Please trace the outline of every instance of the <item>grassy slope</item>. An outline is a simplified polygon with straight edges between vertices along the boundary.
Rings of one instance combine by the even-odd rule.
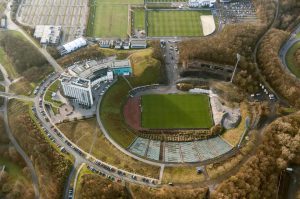
[[[197,174],[196,166],[181,166],[177,167],[166,167],[164,170],[163,179],[163,183],[170,183],[168,182],[177,183],[195,183],[203,181],[205,178],[203,174]]]
[[[142,126],[146,128],[210,128],[212,125],[212,120],[210,115],[210,111],[209,100],[207,95],[146,95],[142,97],[142,105],[143,109],[142,116]]]
[[[245,129],[245,124],[246,118],[249,114],[248,108],[247,104],[243,103],[242,103],[240,108],[241,110],[241,114],[242,118],[240,123],[237,128],[231,129],[225,132],[222,136],[222,138],[223,138],[233,146],[237,145]]]
[[[126,100],[127,95],[130,88],[126,81],[122,78],[119,78],[117,82],[107,91],[103,98],[100,110],[100,114],[103,122],[111,137],[122,146],[125,148],[131,144],[135,137],[133,133],[128,130],[123,120],[122,107]],[[151,48],[143,51],[135,53],[131,55],[131,62],[133,66],[134,77],[127,78],[130,82],[133,87],[155,83],[159,82],[162,78],[160,68],[160,62],[150,56],[152,52]]]
[[[0,62],[6,70],[7,72],[9,77],[13,79],[17,78],[18,76],[19,78],[19,74],[16,71],[8,57],[3,49],[3,48],[0,47]]]
[[[300,75],[300,66],[297,66],[295,62],[295,58],[294,53],[295,55],[296,50],[300,48],[300,42],[299,42],[295,44],[288,50],[286,57],[286,60],[288,67],[292,73],[298,77],[299,79]]]
[[[201,15],[211,15],[211,11],[148,11],[148,24],[149,22],[148,35],[151,36],[203,36],[202,26],[200,18]]]
[[[61,106],[62,104],[62,102],[58,101],[52,99],[52,93],[56,93],[59,88],[60,84],[60,82],[61,81],[57,80],[56,81],[51,84],[51,85],[47,90],[45,94],[45,98],[44,96],[45,101],[49,102],[52,106],[56,107],[56,108]]]
[[[90,119],[82,120],[71,122],[64,123],[57,125],[67,137],[79,146],[85,151],[88,152],[99,159],[102,160],[119,168],[125,169],[129,171],[141,174],[152,177],[158,178],[159,168],[157,167],[151,166],[135,160],[122,153],[117,149],[105,138],[103,134],[100,130],[97,122],[95,118]]]

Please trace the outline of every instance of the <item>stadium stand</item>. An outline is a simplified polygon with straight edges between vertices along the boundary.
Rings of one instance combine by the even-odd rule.
[[[198,162],[207,160],[215,158],[231,150],[233,148],[229,144],[219,137],[215,137],[210,139],[204,140],[185,142],[163,142],[156,140],[152,140],[138,137],[130,147],[129,151],[133,153],[151,160],[160,161],[160,154],[163,150],[162,158],[163,162],[175,163],[188,162],[186,163]]]
[[[149,144],[149,140],[142,138],[141,139],[140,137],[136,139],[134,143],[130,146],[129,151],[140,156],[145,156],[147,148]]]
[[[159,160],[160,152],[160,147],[161,143],[160,141],[150,140],[149,146],[148,148],[146,157],[150,159],[157,160],[157,161]]]

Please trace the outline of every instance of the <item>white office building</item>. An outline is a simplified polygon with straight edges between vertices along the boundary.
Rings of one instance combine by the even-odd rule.
[[[47,25],[37,25],[35,28],[34,37],[38,39],[40,39],[40,43],[43,44],[47,44],[58,45],[60,41],[61,36],[62,28],[61,26]]]
[[[70,99],[70,100],[85,106],[87,107],[91,107],[93,104],[93,98],[92,93],[90,80],[84,79],[79,77],[61,76],[61,83],[64,95]]]

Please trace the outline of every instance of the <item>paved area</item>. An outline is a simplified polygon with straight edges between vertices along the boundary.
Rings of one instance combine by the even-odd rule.
[[[88,18],[88,0],[22,0],[17,16],[17,20],[22,24],[27,25],[33,27],[37,25],[61,25],[63,32],[63,43],[73,40],[84,35],[87,24]]]

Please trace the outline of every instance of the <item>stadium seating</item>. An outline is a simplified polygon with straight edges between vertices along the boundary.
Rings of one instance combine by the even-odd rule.
[[[160,141],[150,140],[149,146],[148,148],[146,157],[150,159],[157,160],[157,161],[159,160],[160,150],[160,146],[161,142]]]

